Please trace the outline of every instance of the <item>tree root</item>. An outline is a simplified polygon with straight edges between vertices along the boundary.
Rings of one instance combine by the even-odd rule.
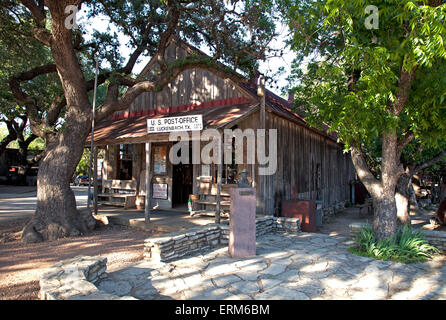
[[[73,214],[67,216],[69,217],[62,222],[55,218],[52,222],[45,219],[39,219],[37,212],[29,223],[23,228],[21,239],[23,243],[39,243],[47,240],[52,241],[63,238],[81,236],[87,234],[89,231],[94,230],[97,224],[96,219],[89,213],[77,211]]]

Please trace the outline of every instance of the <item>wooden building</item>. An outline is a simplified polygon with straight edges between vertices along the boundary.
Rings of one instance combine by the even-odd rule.
[[[107,194],[112,193],[116,197],[108,197],[108,202],[119,201],[125,198],[132,200],[127,205],[132,207],[134,199],[142,201],[148,188],[150,195],[150,208],[170,208],[187,204],[190,194],[200,195],[201,209],[214,211],[218,194],[218,165],[192,164],[173,165],[169,160],[169,152],[172,147],[168,133],[147,133],[147,120],[181,116],[202,115],[204,129],[257,129],[261,127],[261,99],[257,94],[257,85],[254,80],[247,84],[240,85],[228,80],[221,79],[206,70],[190,70],[184,72],[160,92],[141,94],[126,111],[114,114],[113,118],[98,124],[95,133],[95,146],[106,149],[103,171],[104,190],[100,191],[102,200],[107,201]],[[295,198],[321,200],[325,209],[351,199],[351,182],[355,177],[353,165],[349,154],[343,153],[343,145],[337,142],[336,136],[309,127],[304,118],[294,111],[288,101],[267,90],[265,90],[265,129],[277,129],[277,170],[274,175],[259,177],[257,164],[234,164],[221,166],[221,197],[223,209],[228,205],[227,189],[234,186],[241,170],[246,169],[253,185],[257,190],[257,212],[275,216],[279,212],[281,201]],[[187,44],[174,40],[166,52],[167,57],[180,57],[201,52]],[[147,72],[152,64],[148,63]]]

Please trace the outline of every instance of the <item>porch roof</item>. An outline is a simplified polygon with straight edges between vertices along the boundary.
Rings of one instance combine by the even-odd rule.
[[[258,102],[251,102],[229,106],[221,106],[210,108],[197,109],[186,111],[175,112],[160,114],[149,116],[143,116],[113,120],[103,121],[96,126],[94,134],[94,141],[95,145],[119,144],[136,143],[141,143],[147,141],[168,141],[169,133],[147,133],[147,120],[169,117],[173,117],[195,115],[202,115],[203,121],[203,128],[208,129],[212,128],[216,129],[223,128],[230,125],[236,121],[245,117],[258,109]],[[88,145],[91,138],[89,135],[85,144]]]

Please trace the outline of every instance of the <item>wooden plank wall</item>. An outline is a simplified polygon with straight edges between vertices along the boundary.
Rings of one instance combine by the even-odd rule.
[[[350,182],[355,176],[354,168],[349,154],[344,154],[342,148],[334,142],[304,127],[271,113],[267,113],[267,127],[278,129],[278,139],[277,143],[278,155],[278,167],[275,175],[265,176],[263,186],[257,191],[261,200],[265,199],[266,214],[275,214],[279,213],[281,201],[293,199],[294,195],[293,189],[295,189],[297,199],[323,200],[323,207],[329,207],[339,202],[350,199]],[[320,165],[320,175],[321,179],[319,185],[317,170]]]
[[[208,71],[199,69],[185,70],[174,80],[160,92],[146,92],[137,97],[128,110],[129,112],[146,110],[150,110],[172,106],[188,105],[215,100],[219,100],[243,96],[231,81],[222,79]],[[167,60],[177,59],[185,56],[186,52],[181,48],[172,44],[166,51]],[[118,112],[117,115],[124,112]]]

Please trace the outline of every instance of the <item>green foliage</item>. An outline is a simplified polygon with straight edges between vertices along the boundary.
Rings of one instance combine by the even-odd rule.
[[[87,175],[89,174],[90,154],[90,150],[86,148],[85,148],[81,159],[77,166],[77,167],[75,171],[75,176],[82,175]]]
[[[178,25],[175,34],[183,40],[199,48],[206,48],[211,56],[218,52],[216,60],[242,72],[247,75],[258,67],[256,54],[269,43],[275,34],[275,2],[270,0],[264,1],[257,0],[233,1],[226,1],[214,0],[212,1],[195,1],[179,2],[175,5],[179,11]],[[145,42],[142,57],[153,57],[159,48],[159,42],[163,34],[167,29],[173,12],[169,8],[167,2],[156,0],[110,0],[105,3],[101,1],[92,1],[83,5],[87,12],[87,19],[101,18],[110,22],[105,31],[92,30],[91,26],[81,24],[81,28],[96,44],[89,51],[97,50],[100,61],[108,63],[101,63],[101,69],[116,70],[124,66],[127,60],[120,47],[124,36],[128,41],[126,45],[131,51]]]
[[[372,257],[381,260],[390,260],[405,263],[423,262],[433,257],[433,255],[439,252],[439,250],[426,242],[424,238],[421,230],[414,230],[408,225],[399,228],[395,237],[394,238],[384,239],[377,241],[371,227],[367,225],[361,229],[360,232],[355,236],[356,246],[349,249],[350,252],[363,256]]]
[[[389,129],[395,128],[401,133],[411,129],[422,144],[437,145],[446,132],[446,107],[445,103],[446,89],[446,3],[434,8],[428,5],[428,1],[392,0],[372,1],[379,10],[379,29],[367,29],[364,23],[369,14],[364,11],[370,3],[360,0],[345,1],[341,0],[326,0],[296,1],[284,1],[285,12],[290,27],[293,32],[293,38],[290,43],[296,55],[289,86],[295,93],[295,103],[306,110],[310,123],[318,127],[324,123],[328,124],[348,146],[355,141],[367,144]],[[395,102],[400,91],[398,87],[402,71],[416,70],[409,97],[401,114],[397,117],[390,112],[390,106]],[[302,63],[305,59],[308,64],[304,69]]]
[[[16,75],[36,67],[52,63],[51,50],[32,37],[32,24],[31,17],[24,12],[19,10],[18,13],[22,14],[20,21],[6,9],[0,6],[0,60],[2,63],[0,70],[0,114],[10,119],[26,114],[24,106],[18,105],[13,96],[10,90],[8,81],[11,76]],[[50,105],[56,95],[60,95],[62,93],[56,73],[48,75],[44,75],[26,83],[24,86],[24,90],[33,97],[44,113],[46,107]]]

